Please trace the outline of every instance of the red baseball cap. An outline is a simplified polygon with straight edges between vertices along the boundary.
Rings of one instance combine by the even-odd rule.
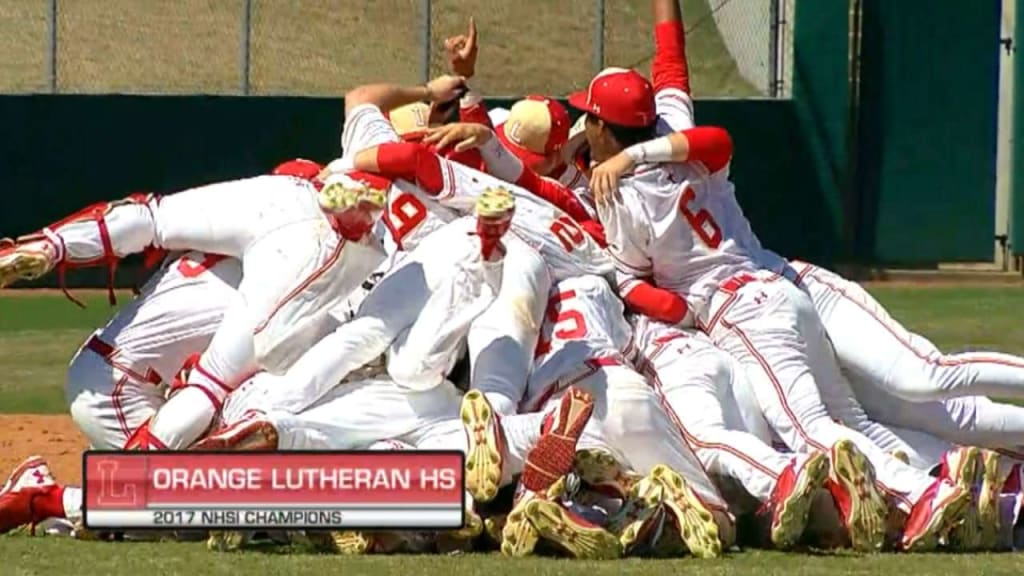
[[[587,90],[574,93],[569,98],[570,105],[577,109],[587,112],[611,124],[627,127],[639,128],[654,125],[656,118],[654,90],[651,84],[644,76],[633,70],[613,67],[602,71],[591,81]]]
[[[540,95],[530,95],[514,104],[509,111],[508,119],[496,128],[496,134],[504,146],[526,164],[532,165],[541,161],[552,152],[559,151],[565,144],[568,139],[570,126],[570,117],[565,107],[557,101]]]

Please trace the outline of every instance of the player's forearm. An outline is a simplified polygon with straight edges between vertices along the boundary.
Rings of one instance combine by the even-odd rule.
[[[683,322],[688,314],[688,307],[686,301],[678,295],[670,291],[656,287],[645,281],[636,279],[630,282],[623,291],[623,300],[629,310],[649,317],[653,319],[675,325]]]
[[[480,94],[470,90],[460,100],[460,122],[479,124],[487,127],[493,129],[493,125],[489,116],[487,108]]]
[[[655,32],[655,55],[652,65],[652,74],[653,84],[656,92],[668,88],[675,88],[690,94],[690,87],[685,46],[685,32],[679,7],[677,0],[654,0]]]
[[[355,107],[364,104],[371,104],[379,107],[381,111],[386,112],[398,107],[416,102],[430,100],[431,94],[427,85],[415,86],[406,86],[395,84],[380,83],[360,86],[348,92],[345,97],[345,108],[346,114]]]
[[[701,162],[712,172],[717,172],[726,166],[732,158],[733,150],[733,142],[728,132],[722,128],[709,126],[701,126],[680,131],[632,146],[623,152],[636,164],[646,163],[685,162]]]
[[[402,179],[415,183],[426,192],[435,195],[441,192],[445,185],[441,167],[441,159],[421,144],[410,142],[385,143],[356,153],[353,164],[356,170],[378,174],[391,179]]]

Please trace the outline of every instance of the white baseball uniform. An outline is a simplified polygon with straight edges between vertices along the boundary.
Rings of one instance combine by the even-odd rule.
[[[605,253],[571,218],[552,205],[509,183],[455,162],[434,156],[436,163],[430,167],[439,177],[438,187],[427,193],[419,175],[407,174],[415,183],[396,174],[384,174],[395,181],[391,191],[401,190],[404,195],[393,196],[385,219],[399,249],[405,247],[440,220],[451,219],[454,213],[470,213],[477,197],[487,188],[507,188],[516,198],[517,204],[511,230],[504,241],[507,249],[504,280],[496,302],[472,324],[468,340],[471,368],[471,387],[483,391],[497,413],[514,414],[524,391],[544,307],[544,297],[553,279],[588,273],[601,274],[611,272],[612,266]],[[344,157],[330,164],[332,170],[349,168],[356,152],[378,145],[400,141],[392,126],[376,106],[364,105],[352,108],[346,121],[343,137]]]
[[[664,464],[681,474],[707,506],[724,511],[727,507],[719,492],[662,407],[658,397],[640,374],[633,369],[629,361],[635,354],[632,330],[623,315],[623,306],[605,278],[590,275],[560,280],[552,290],[547,313],[523,409],[527,411],[542,409],[555,405],[570,385],[591,392],[595,401],[594,412],[579,442],[580,448],[602,448],[641,474],[646,474],[657,464]]]
[[[151,422],[150,429],[155,439],[171,449],[189,446],[207,426],[228,393],[257,368],[281,372],[316,340],[329,310],[339,305],[382,259],[383,253],[371,238],[358,243],[342,239],[320,207],[315,186],[306,180],[285,176],[262,176],[214,184],[140,202],[113,203],[101,217],[67,222],[43,231],[60,247],[59,262],[93,263],[138,252],[150,247],[172,250],[196,250],[238,258],[242,263],[243,277],[216,333],[189,378],[188,387],[174,396]]]
[[[663,399],[666,409],[709,473],[734,478],[753,496],[761,502],[769,502],[777,480],[787,467],[793,465],[798,469],[807,456],[802,454],[782,454],[775,450],[765,441],[746,431],[747,425],[733,389],[742,395],[746,380],[743,374],[734,372],[734,361],[724,352],[715,347],[707,336],[695,330],[683,330],[638,315],[634,322],[637,344],[642,359],[638,364]]]
[[[756,259],[762,250],[736,199],[732,183],[728,180],[728,163],[712,173],[700,162],[640,167],[620,185],[622,201],[615,206],[600,206],[601,219],[620,272],[629,276],[650,278],[656,286],[673,291],[685,298],[698,324],[719,348],[734,356],[743,365],[765,417],[786,444],[796,451],[827,450],[839,439],[850,438],[874,465],[881,486],[907,510],[933,482],[928,476],[891,458],[864,436],[835,422],[831,416],[850,420],[850,425],[878,426],[860,412],[845,412],[857,408],[850,392],[846,390],[823,329],[808,297],[791,283],[761,268]],[[836,413],[830,415],[822,396]]]
[[[242,275],[241,264],[235,259],[189,251],[177,258],[168,258],[143,287],[136,298],[123,306],[105,327],[95,332],[78,351],[70,362],[65,389],[72,417],[95,450],[119,450],[137,428],[146,422],[164,405],[166,388],[189,356],[205,349],[221,322],[224,312],[234,297]]]

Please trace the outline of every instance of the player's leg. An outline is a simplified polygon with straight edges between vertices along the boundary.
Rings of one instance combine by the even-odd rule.
[[[764,505],[763,511],[771,514],[771,538],[776,547],[785,548],[795,545],[803,534],[812,500],[817,490],[824,487],[828,468],[828,457],[822,452],[782,455],[760,439],[744,430],[727,428],[725,414],[727,406],[733,412],[737,412],[731,391],[733,365],[725,354],[709,343],[692,342],[683,350],[672,347],[651,354],[649,377],[662,397],[666,410],[709,473],[737,479],[746,491]]]
[[[958,520],[969,500],[969,495],[950,485],[933,481],[922,473],[890,457],[862,435],[831,420],[821,399],[814,374],[829,374],[829,365],[838,380],[838,369],[828,356],[811,359],[807,355],[806,339],[800,328],[813,327],[817,321],[812,305],[804,294],[787,282],[748,282],[732,294],[718,321],[711,329],[715,343],[738,358],[744,366],[766,418],[789,446],[798,451],[831,450],[832,472],[836,496],[855,547],[862,549],[877,549],[882,545],[887,507],[884,497],[874,488],[876,482],[905,509],[911,512],[903,545],[912,547],[920,543],[933,544],[937,542],[937,534]],[[816,337],[819,332],[809,328],[807,337]],[[812,362],[825,364],[812,370]]]
[[[909,331],[897,321],[863,288],[828,271],[815,267],[803,278],[802,285],[813,298],[816,307],[823,310],[822,318],[842,367],[909,401],[940,400],[957,396],[980,395],[999,397],[1024,397],[1024,358],[991,352],[974,352],[958,354],[944,354],[925,338]]]
[[[149,382],[140,382],[136,377],[114,367],[95,351],[83,346],[71,361],[66,378],[65,391],[72,418],[95,450],[120,450],[136,430],[152,418],[164,403],[164,399],[157,386]]]
[[[502,415],[515,414],[525,391],[551,282],[550,274],[542,256],[520,239],[511,235],[506,242],[508,249],[501,286],[495,301],[470,327],[468,341],[471,369],[471,387],[484,393],[495,410]]]

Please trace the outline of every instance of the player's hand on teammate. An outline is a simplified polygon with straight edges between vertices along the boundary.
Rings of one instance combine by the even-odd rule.
[[[434,79],[427,83],[426,87],[428,99],[434,103],[445,103],[450,102],[459,98],[465,93],[466,87],[466,79],[461,76],[444,75]]]
[[[619,182],[622,176],[635,168],[635,161],[627,154],[621,152],[592,168],[590,178],[590,186],[596,202],[600,205],[605,206],[621,201],[621,195],[619,189]]]
[[[470,17],[468,30],[467,34],[462,34],[450,37],[445,40],[444,46],[448,64],[448,68],[451,73],[468,79],[473,77],[475,73],[475,66],[478,52],[477,39],[477,30],[474,17]]]
[[[488,142],[493,135],[491,129],[484,125],[473,123],[453,123],[430,129],[423,140],[425,143],[432,144],[439,150],[446,150],[450,147],[454,147],[454,152],[462,152],[466,150],[479,147]]]

